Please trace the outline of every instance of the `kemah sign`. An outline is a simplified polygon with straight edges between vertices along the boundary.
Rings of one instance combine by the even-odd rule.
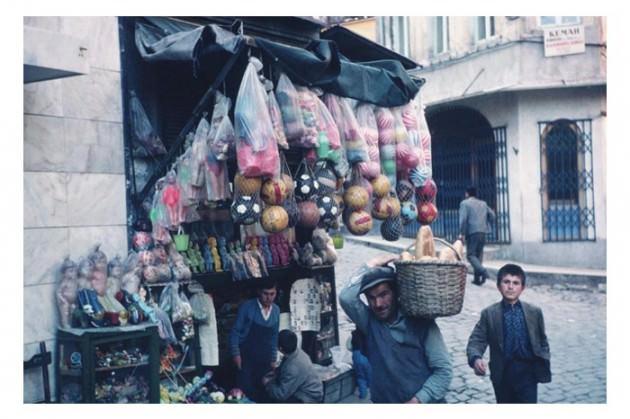
[[[544,49],[545,57],[549,57],[583,53],[585,52],[585,38],[583,25],[572,25],[568,26],[561,26],[544,29]]]

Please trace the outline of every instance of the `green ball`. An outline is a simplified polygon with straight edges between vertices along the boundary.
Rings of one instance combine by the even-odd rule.
[[[387,160],[382,162],[382,167],[384,174],[388,175],[392,175],[396,173],[396,164],[394,160]]]

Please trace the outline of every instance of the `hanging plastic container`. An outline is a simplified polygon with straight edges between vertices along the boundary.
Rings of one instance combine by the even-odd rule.
[[[177,251],[182,252],[188,250],[189,244],[189,235],[184,233],[183,228],[180,226],[178,230],[178,233],[174,235],[174,239],[175,245]]]

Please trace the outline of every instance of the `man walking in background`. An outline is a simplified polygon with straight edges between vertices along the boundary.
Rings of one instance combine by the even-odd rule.
[[[477,191],[475,187],[471,186],[465,191],[465,199],[461,202],[459,210],[459,239],[464,241],[466,245],[467,258],[473,267],[474,271],[473,284],[478,285],[482,285],[489,276],[486,269],[482,265],[484,247],[487,233],[490,232],[490,225],[495,221],[495,213],[484,201],[477,198]]]

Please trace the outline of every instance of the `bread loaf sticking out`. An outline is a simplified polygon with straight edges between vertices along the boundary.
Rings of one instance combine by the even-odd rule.
[[[432,231],[429,226],[421,226],[417,234],[415,248],[415,252],[416,260],[420,260],[424,256],[436,257],[435,249]]]
[[[453,243],[453,247],[454,247],[456,252],[458,253],[460,260],[464,261],[464,246],[461,240],[458,240]]]

